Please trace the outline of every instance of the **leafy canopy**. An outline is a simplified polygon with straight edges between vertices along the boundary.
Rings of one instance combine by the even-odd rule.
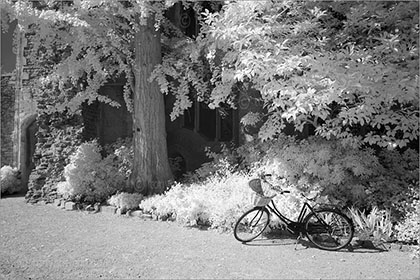
[[[19,29],[30,36],[30,52],[26,54],[27,61],[42,71],[36,87],[43,95],[48,94],[53,100],[48,108],[44,108],[45,112],[68,110],[73,111],[78,110],[83,102],[102,101],[114,106],[119,106],[119,104],[98,93],[100,87],[106,83],[118,79],[126,80],[124,91],[124,97],[128,108],[131,112],[133,108],[131,97],[134,91],[135,79],[135,49],[142,46],[136,46],[134,42],[135,33],[139,31],[139,26],[146,24],[146,18],[152,15],[155,20],[155,27],[177,35],[182,34],[169,20],[164,17],[164,12],[177,1],[172,0],[164,1],[102,1],[98,0],[60,1],[11,1],[5,0],[1,5],[5,23],[17,19],[19,23]]]
[[[240,95],[248,95],[251,89],[259,90],[264,108],[264,112],[251,112],[240,121],[247,125],[265,121],[258,134],[262,140],[272,139],[281,133],[287,123],[292,123],[296,129],[302,131],[305,125],[311,124],[318,134],[328,139],[337,138],[355,146],[375,144],[384,147],[403,147],[418,138],[419,97],[418,72],[419,11],[418,2],[334,2],[330,1],[316,2],[284,1],[227,1],[221,11],[213,13],[207,11],[200,14],[201,32],[195,41],[185,41],[180,50],[167,55],[155,75],[161,86],[163,92],[172,92],[178,97],[171,118],[179,116],[192,104],[189,89],[194,88],[199,101],[207,101],[212,109],[227,104],[234,108],[237,89],[241,89]]]
[[[237,92],[247,97],[253,88],[261,94],[260,100],[265,108],[262,112],[251,112],[243,118],[242,124],[251,125],[263,121],[258,136],[263,140],[275,138],[285,127],[286,123],[292,123],[297,130],[302,130],[308,124],[313,126],[316,133],[328,139],[337,138],[355,146],[368,145],[402,147],[418,139],[419,97],[419,56],[418,52],[419,34],[419,2],[395,1],[340,2],[330,1],[227,1],[220,12],[203,11],[204,4],[182,1],[186,7],[193,6],[196,10],[201,29],[198,38],[178,40],[183,34],[164,17],[164,11],[178,1],[91,1],[70,2],[40,1],[38,7],[33,7],[30,1],[2,1],[2,13],[7,12],[9,20],[18,19],[20,28],[37,35],[32,37],[31,61],[42,67],[44,74],[40,81],[41,91],[53,97],[60,106],[51,106],[45,110],[69,109],[76,110],[82,102],[100,100],[116,105],[113,101],[97,94],[101,85],[120,76],[126,78],[125,97],[128,109],[132,109],[130,98],[134,87],[134,34],[150,13],[154,15],[162,34],[162,42],[169,50],[151,78],[159,81],[162,93],[175,95],[175,103],[171,116],[173,120],[192,105],[191,92],[195,93],[198,101],[207,102],[211,108],[228,106],[236,107]]]

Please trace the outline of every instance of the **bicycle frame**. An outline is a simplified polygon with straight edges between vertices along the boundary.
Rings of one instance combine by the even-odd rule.
[[[301,233],[305,232],[304,224],[304,220],[307,215],[308,211],[313,213],[316,217],[322,221],[322,223],[326,223],[321,219],[320,219],[314,210],[314,209],[308,202],[304,202],[304,204],[302,208],[298,217],[297,221],[294,221],[288,218],[281,213],[277,208],[275,204],[272,199],[271,203],[272,205],[271,207],[269,202],[269,204],[265,206],[267,208],[278,217],[281,221],[285,223],[286,227],[288,230],[293,232],[294,233]]]
[[[299,214],[297,221],[293,221],[282,214],[277,208],[273,200],[271,200],[267,205],[263,206],[268,209],[272,213],[278,216],[279,219],[286,225],[286,229],[292,233],[297,234],[301,237],[301,234],[304,234],[308,231],[305,227],[305,219],[308,213],[312,213],[318,220],[322,226],[328,228],[328,224],[319,216],[311,205],[307,201],[312,200],[308,198],[303,194],[301,194],[306,200],[303,205]],[[272,176],[268,174],[262,178],[263,181],[276,189],[274,185],[265,179],[266,176]],[[280,187],[281,192],[283,192]],[[255,191],[257,190],[252,189]],[[335,207],[330,207],[333,208]]]

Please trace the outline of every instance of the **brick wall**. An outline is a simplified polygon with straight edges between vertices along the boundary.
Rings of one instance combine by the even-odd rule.
[[[13,144],[14,116],[14,102],[15,92],[14,81],[12,81],[13,76],[5,75],[1,77],[1,159],[0,166],[9,165],[13,165]]]

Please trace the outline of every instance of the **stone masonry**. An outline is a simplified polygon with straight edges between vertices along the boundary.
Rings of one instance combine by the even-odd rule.
[[[14,125],[13,121],[14,117],[14,113],[15,91],[13,75],[2,75],[1,80],[1,159],[0,166],[8,165],[13,166],[13,133]]]

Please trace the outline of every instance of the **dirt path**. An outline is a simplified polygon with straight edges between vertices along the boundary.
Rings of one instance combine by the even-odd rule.
[[[328,252],[299,245],[295,251],[294,240],[261,240],[251,245],[244,245],[236,241],[232,235],[183,227],[171,222],[158,222],[112,215],[104,213],[91,214],[75,211],[65,211],[50,205],[27,205],[22,197],[12,197],[0,199],[0,279],[163,279],[206,279],[360,279],[420,279],[419,260],[410,258],[410,253],[396,251],[382,252],[360,249],[353,251]]]

